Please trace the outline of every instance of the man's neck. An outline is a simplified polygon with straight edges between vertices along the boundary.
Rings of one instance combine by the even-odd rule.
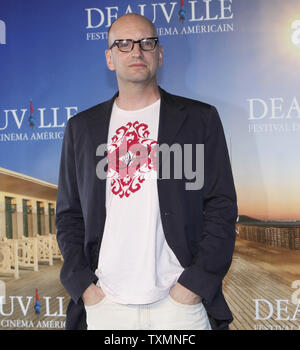
[[[160,98],[160,94],[159,89],[157,84],[148,85],[146,86],[142,84],[136,84],[136,83],[129,86],[123,86],[119,84],[119,94],[116,100],[117,106],[122,109],[127,110],[136,110],[144,108],[158,100]]]

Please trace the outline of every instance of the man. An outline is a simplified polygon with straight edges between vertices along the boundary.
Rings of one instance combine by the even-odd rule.
[[[228,329],[228,325],[232,320],[232,315],[222,293],[222,281],[231,264],[235,240],[235,223],[237,216],[236,196],[222,124],[215,108],[205,103],[169,94],[157,85],[156,72],[162,64],[163,48],[159,43],[154,25],[146,17],[136,14],[128,14],[120,17],[112,23],[108,35],[109,48],[105,52],[108,69],[116,72],[119,90],[111,99],[76,115],[67,122],[62,151],[58,189],[56,219],[57,239],[65,261],[61,271],[61,281],[71,297],[67,312],[66,329]],[[186,189],[187,181],[174,176],[175,162],[169,161],[171,178],[160,176],[161,167],[164,163],[154,151],[160,144],[184,146],[188,144],[204,144],[204,187]],[[183,159],[197,163],[200,156],[194,152]],[[109,162],[104,170],[107,176],[103,178],[103,160]],[[106,155],[101,147],[107,144]]]

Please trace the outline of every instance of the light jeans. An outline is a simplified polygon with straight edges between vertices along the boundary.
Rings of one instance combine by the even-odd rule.
[[[117,303],[112,301],[105,296],[99,303],[89,306],[85,306],[87,317],[87,322],[88,330],[211,330],[207,314],[202,302],[192,305],[183,304],[176,301],[170,295],[157,302],[146,304],[126,305]]]

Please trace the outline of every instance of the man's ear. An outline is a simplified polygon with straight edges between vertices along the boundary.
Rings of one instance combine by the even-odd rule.
[[[115,67],[113,63],[112,53],[110,49],[106,49],[108,50],[105,50],[105,54],[106,60],[107,65],[110,70],[113,71],[115,70]]]
[[[163,58],[163,46],[160,45],[159,48],[159,67],[162,66]]]

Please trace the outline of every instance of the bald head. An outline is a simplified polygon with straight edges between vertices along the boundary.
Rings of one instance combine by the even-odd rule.
[[[153,33],[149,36],[154,36],[152,37],[158,36],[156,28],[152,22],[146,17],[136,13],[129,13],[123,15],[118,18],[113,22],[112,23],[108,30],[108,47],[110,47],[114,41],[118,38],[119,39],[131,39],[129,38],[121,38],[117,37],[119,32],[121,32],[123,28],[126,28],[126,26],[131,25],[136,23],[139,24],[143,24],[147,27],[148,27],[151,33]]]
[[[133,86],[130,84],[152,84],[157,85],[156,80],[156,74],[158,69],[162,64],[163,52],[163,48],[158,42],[151,51],[142,49],[141,45],[133,45],[131,51],[122,51],[115,46],[111,49],[109,49],[116,40],[127,39],[140,42],[141,39],[153,37],[157,37],[157,32],[155,27],[151,21],[144,16],[134,13],[128,13],[115,20],[111,25],[108,32],[108,47],[105,51],[106,62],[108,67],[111,71],[115,71],[119,86]]]

